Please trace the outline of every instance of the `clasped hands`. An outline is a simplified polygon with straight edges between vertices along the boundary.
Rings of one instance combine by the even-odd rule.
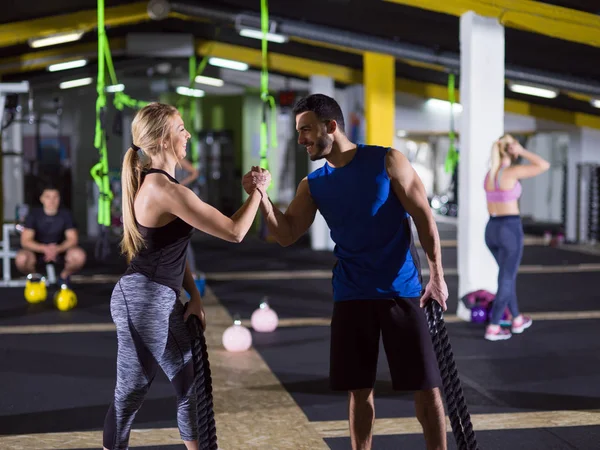
[[[59,254],[58,247],[56,244],[46,244],[43,249],[44,261],[47,263],[54,262]]]
[[[244,175],[242,182],[243,188],[249,196],[253,191],[257,189],[264,195],[271,182],[271,175],[269,171],[265,169],[261,168],[257,166],[252,166],[251,170]]]

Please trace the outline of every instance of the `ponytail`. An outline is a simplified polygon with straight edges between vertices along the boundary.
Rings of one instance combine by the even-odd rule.
[[[502,158],[501,152],[503,143],[498,139],[493,145],[491,155],[491,167],[488,176],[486,188],[490,191],[494,190],[496,176],[501,164]]]
[[[173,143],[170,129],[172,117],[179,113],[177,109],[170,105],[159,103],[150,103],[137,112],[132,122],[132,136],[134,144],[129,148],[124,156],[121,175],[122,191],[122,208],[124,233],[120,245],[121,251],[129,261],[139,253],[145,245],[144,239],[138,229],[135,214],[134,203],[142,182],[142,171],[151,167],[153,158],[163,153],[163,142],[169,140]],[[171,150],[175,152],[174,145]]]
[[[122,240],[120,246],[121,250],[129,262],[144,246],[144,240],[136,225],[134,202],[141,183],[141,162],[137,151],[129,147],[126,153],[123,161],[121,178],[122,188],[122,203],[123,223],[124,231]]]

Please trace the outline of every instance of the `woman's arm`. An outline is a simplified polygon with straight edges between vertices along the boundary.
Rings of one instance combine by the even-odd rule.
[[[189,189],[181,185],[175,184],[168,186],[163,206],[166,211],[180,218],[197,229],[224,240],[237,243],[241,242],[251,227],[257,212],[264,192],[270,183],[270,174],[266,174],[264,179],[260,182],[241,207],[231,218],[224,215],[218,210],[200,199]]]
[[[546,171],[550,168],[550,163],[541,157],[525,149],[519,143],[514,143],[509,146],[507,150],[509,154],[516,157],[520,156],[528,161],[530,164],[521,164],[512,166],[504,173],[508,173],[515,178],[522,179],[534,177]]]

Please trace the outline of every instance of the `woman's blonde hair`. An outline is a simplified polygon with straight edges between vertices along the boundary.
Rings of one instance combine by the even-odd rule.
[[[489,190],[493,190],[495,185],[495,180],[499,169],[505,156],[509,155],[507,152],[507,148],[509,144],[516,142],[516,141],[510,134],[504,134],[501,138],[494,142],[491,153],[491,167],[488,176],[486,188]]]
[[[122,192],[122,206],[124,233],[120,246],[122,252],[129,261],[144,247],[144,240],[137,227],[134,206],[134,202],[142,182],[143,171],[149,169],[152,165],[152,159],[163,152],[171,150],[176,159],[175,149],[173,142],[171,118],[179,114],[178,110],[173,106],[160,103],[151,103],[139,110],[134,118],[131,127],[133,145],[139,149],[129,148],[124,157],[121,174]]]

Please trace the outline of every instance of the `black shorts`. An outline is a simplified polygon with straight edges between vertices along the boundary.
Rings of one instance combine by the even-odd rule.
[[[43,253],[35,253],[36,259],[36,269],[37,273],[40,273],[46,275],[46,267],[48,263],[44,259],[45,257]],[[52,262],[54,264],[56,273],[58,278],[58,274],[64,268],[65,264],[65,253],[61,253],[56,255],[56,260]]]
[[[427,390],[443,386],[424,311],[419,304],[419,298],[397,298],[394,299],[352,300],[335,302],[331,325],[330,370],[330,384],[332,389],[346,391],[360,389],[373,388],[375,382],[379,349],[379,339],[381,334],[391,375],[394,390],[403,391]]]

